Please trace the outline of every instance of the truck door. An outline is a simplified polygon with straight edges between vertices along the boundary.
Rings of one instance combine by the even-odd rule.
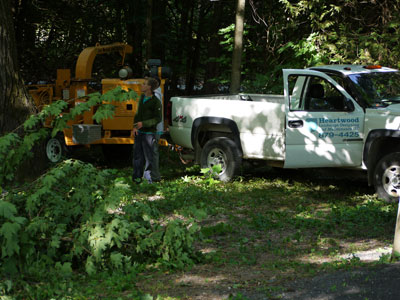
[[[345,166],[361,166],[362,160],[364,114],[363,110],[341,86],[329,76],[321,72],[308,70],[283,70],[284,78],[284,87],[286,107],[285,158],[284,168],[326,167]]]

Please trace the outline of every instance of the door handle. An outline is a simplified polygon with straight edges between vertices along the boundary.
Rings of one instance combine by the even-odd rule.
[[[295,120],[293,121],[288,121],[288,126],[291,128],[299,128],[303,127],[303,120]]]

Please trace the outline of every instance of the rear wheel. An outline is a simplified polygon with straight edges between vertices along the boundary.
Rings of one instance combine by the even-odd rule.
[[[56,137],[48,139],[46,143],[46,155],[49,161],[53,163],[57,163],[59,162],[66,156],[67,152],[67,147],[65,143],[63,135],[57,135]]]
[[[376,166],[374,173],[374,185],[378,196],[387,202],[394,202],[399,200],[400,194],[400,152],[395,152],[389,154],[385,156],[380,160]]]
[[[241,167],[242,159],[240,151],[235,143],[230,139],[226,137],[218,137],[210,140],[205,144],[202,150],[201,155],[201,168],[207,168],[212,169],[214,166],[219,165],[221,166],[221,173],[216,174],[219,180],[226,182],[230,181],[235,175],[237,175]]]

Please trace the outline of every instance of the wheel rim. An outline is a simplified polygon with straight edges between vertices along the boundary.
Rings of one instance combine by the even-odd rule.
[[[52,138],[47,142],[46,149],[46,154],[48,158],[51,162],[57,162],[61,159],[62,153],[62,147],[61,143],[58,139],[54,138]]]
[[[392,197],[399,197],[400,195],[400,166],[395,165],[397,166],[391,166],[386,169],[382,177],[382,181],[384,189],[385,189],[386,193]]]
[[[219,148],[215,148],[211,149],[207,157],[207,165],[211,170],[213,166],[220,165],[221,167],[221,172],[218,174],[220,174],[224,173],[226,169],[226,165],[227,159],[225,152],[223,151]]]

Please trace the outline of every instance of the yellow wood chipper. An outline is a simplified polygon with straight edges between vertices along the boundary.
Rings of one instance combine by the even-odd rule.
[[[92,80],[92,68],[96,55],[117,52],[121,55],[119,78],[106,78],[101,80],[102,94],[119,86],[124,90],[134,90],[139,96],[141,92],[140,87],[146,78],[131,78],[132,69],[124,65],[125,55],[132,53],[132,46],[122,43],[116,43],[108,45],[97,45],[83,50],[78,57],[75,70],[75,77],[71,78],[71,69],[58,69],[56,83],[28,85],[28,89],[39,111],[46,105],[60,99],[67,101],[70,108],[80,104],[86,100],[85,96],[92,92],[89,84]],[[94,109],[83,114],[67,123],[68,127],[64,129],[62,134],[48,140],[46,144],[46,156],[52,162],[58,162],[64,156],[67,149],[74,146],[83,145],[87,147],[94,144],[111,145],[132,145],[134,141],[133,131],[134,117],[138,105],[134,98],[123,102],[111,101],[115,108],[115,117],[103,120],[99,125],[93,119]],[[164,91],[170,68],[162,67],[160,60],[153,59],[148,62],[150,74],[159,78],[164,112]],[[160,145],[168,146],[168,142],[164,139],[160,139]],[[45,122],[45,127],[51,127],[51,119]]]

